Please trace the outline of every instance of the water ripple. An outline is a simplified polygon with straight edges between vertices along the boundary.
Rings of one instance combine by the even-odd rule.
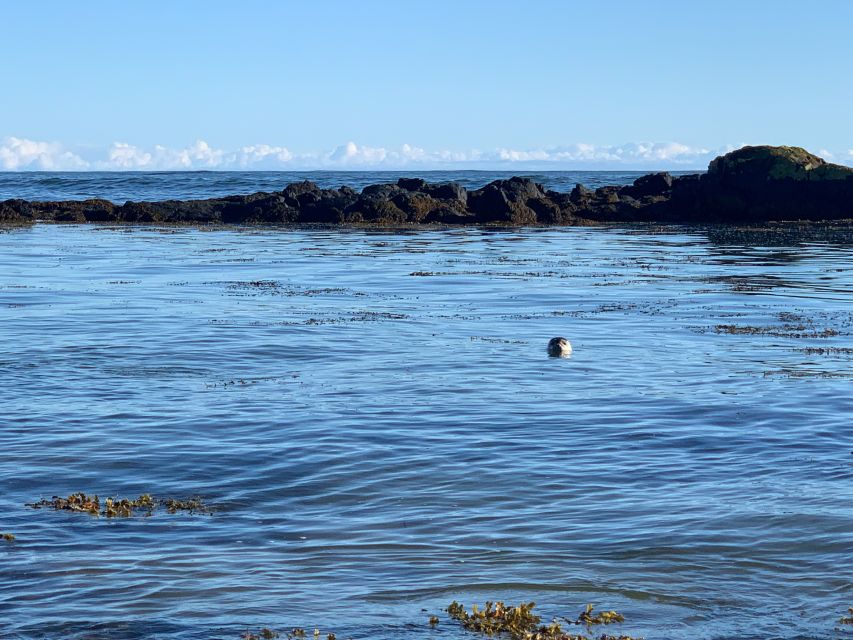
[[[0,530],[16,533],[17,542],[0,546],[0,606],[4,636],[56,638],[236,638],[247,627],[336,629],[340,637],[402,638],[426,634],[423,609],[438,613],[450,600],[535,599],[546,615],[573,614],[589,601],[627,614],[626,631],[652,638],[825,638],[840,613],[853,603],[851,480],[853,476],[851,247],[813,244],[790,250],[717,246],[700,233],[659,233],[592,229],[428,232],[215,230],[37,226],[0,235],[0,480]],[[213,515],[164,514],[118,521],[26,508],[24,503],[81,490],[107,495],[202,495],[218,508]],[[571,359],[548,359],[543,347],[553,335],[567,335],[576,347]]]

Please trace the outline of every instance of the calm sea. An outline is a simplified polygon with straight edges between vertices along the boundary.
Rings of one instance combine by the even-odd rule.
[[[645,173],[633,171],[573,171],[530,173],[483,171],[436,171],[416,173],[395,171],[349,172],[283,172],[279,171],[219,172],[197,171],[193,172],[0,172],[0,201],[11,198],[21,198],[31,200],[51,200],[101,198],[120,203],[131,200],[195,199],[256,192],[281,190],[289,183],[310,180],[325,188],[335,188],[346,185],[358,190],[370,184],[395,182],[401,177],[425,177],[431,182],[456,181],[471,189],[479,188],[491,181],[519,175],[532,178],[547,188],[567,192],[579,182],[592,189],[607,185],[628,184]]]
[[[245,630],[315,628],[343,639],[416,640],[469,638],[441,611],[449,602],[534,601],[544,617],[576,615],[588,603],[625,614],[625,624],[605,631],[659,639],[845,638],[837,620],[853,602],[853,246],[794,242],[772,247],[721,244],[701,232],[595,228],[421,231],[218,229],[38,225],[0,231],[0,526],[17,540],[0,542],[0,638],[238,640]],[[152,199],[272,190],[306,174],[0,174],[0,197]],[[25,503],[80,491],[112,496],[203,496],[216,512],[113,519],[27,508]],[[550,187],[629,182],[636,174],[560,174],[535,176]],[[398,177],[376,173],[308,175],[324,185],[362,185]],[[544,345],[557,334],[573,341],[572,358],[548,359]],[[431,175],[479,186],[496,174]]]

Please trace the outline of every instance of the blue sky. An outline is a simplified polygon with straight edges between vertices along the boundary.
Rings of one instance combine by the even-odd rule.
[[[3,98],[0,102],[0,169],[85,168],[314,168],[413,167],[662,168],[703,167],[714,154],[745,144],[795,144],[848,164],[853,160],[853,2],[696,2],[442,1],[390,1],[232,2],[45,2],[32,0],[0,3]]]

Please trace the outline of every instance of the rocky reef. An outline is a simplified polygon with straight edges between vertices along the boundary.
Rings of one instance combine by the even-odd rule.
[[[707,173],[672,177],[668,172],[645,175],[626,186],[606,186],[592,191],[579,184],[569,193],[547,190],[531,179],[517,177],[495,181],[470,192],[457,183],[430,183],[418,178],[400,178],[396,184],[371,184],[359,193],[346,186],[336,189],[322,189],[312,182],[293,183],[278,192],[264,192],[202,200],[114,203],[104,200],[45,202],[14,199],[0,202],[0,223],[67,222],[210,225],[215,224],[268,225],[325,224],[367,224],[389,226],[417,224],[452,225],[584,225],[617,222],[647,222],[677,224],[750,224],[785,221],[853,220],[853,168],[832,164],[798,147],[748,146],[712,160]]]

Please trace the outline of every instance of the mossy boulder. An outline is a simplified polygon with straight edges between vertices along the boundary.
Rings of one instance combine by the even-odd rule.
[[[821,180],[843,180],[853,177],[853,169],[839,165],[830,163],[800,147],[784,146],[747,146],[717,158],[710,162],[707,176],[712,180],[723,182],[745,179],[757,179],[765,181],[784,180],[806,181]]]
[[[708,172],[701,176],[684,176],[673,180],[672,197],[664,210],[666,219],[676,222],[747,223],[777,221],[853,219],[853,169],[830,163],[799,147],[752,146],[740,149],[716,158],[710,163]]]

